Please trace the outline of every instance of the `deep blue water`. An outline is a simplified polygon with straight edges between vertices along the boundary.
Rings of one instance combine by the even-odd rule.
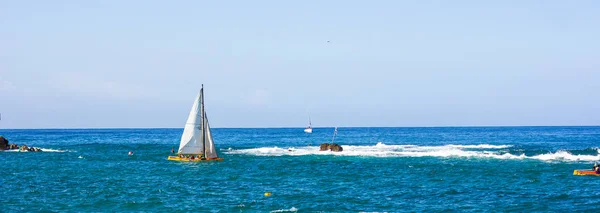
[[[48,152],[0,152],[1,212],[39,211],[72,212],[140,212],[194,211],[199,212],[362,212],[420,212],[424,211],[497,212],[549,212],[600,211],[600,176],[572,176],[573,169],[588,169],[600,158],[597,147],[600,142],[600,127],[451,127],[445,128],[339,128],[335,142],[342,145],[344,151],[340,153],[318,152],[318,144],[332,141],[333,128],[315,128],[313,134],[305,134],[300,128],[238,129],[213,129],[213,136],[223,162],[193,163],[166,161],[172,147],[177,150],[182,129],[84,129],[0,130],[0,134],[14,143],[43,148]],[[273,196],[265,197],[264,192],[271,192]],[[128,151],[134,151],[134,156],[127,156]]]

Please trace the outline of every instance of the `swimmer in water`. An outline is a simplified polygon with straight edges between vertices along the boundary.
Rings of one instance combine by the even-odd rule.
[[[128,155],[131,156],[133,155],[133,152],[131,151],[129,151]]]

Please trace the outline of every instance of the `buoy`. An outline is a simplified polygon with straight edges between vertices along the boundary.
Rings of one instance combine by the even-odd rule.
[[[272,193],[270,192],[266,192],[265,191],[264,196],[268,197],[272,195]]]

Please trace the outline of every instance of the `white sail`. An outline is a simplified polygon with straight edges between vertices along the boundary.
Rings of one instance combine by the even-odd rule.
[[[201,110],[202,91],[201,90],[196,98],[188,117],[187,121],[185,125],[183,134],[182,135],[178,152],[180,154],[200,154],[204,152],[203,145],[203,138]]]
[[[216,158],[218,157],[211,132],[209,123],[208,118],[205,111],[204,118],[205,121],[206,133],[205,138],[206,138],[205,149],[206,150],[205,155],[206,158]]]
[[[309,115],[309,123],[308,127],[304,129],[304,132],[307,133],[312,133],[312,129],[311,124],[310,113]]]

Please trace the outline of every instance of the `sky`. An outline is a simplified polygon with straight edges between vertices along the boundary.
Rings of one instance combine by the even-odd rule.
[[[349,126],[366,127],[461,126],[600,125],[600,23],[600,2],[591,0],[571,1],[546,0],[468,1],[395,0],[367,1],[340,0],[322,1],[187,1],[117,0],[95,1],[64,0],[48,1],[0,1],[0,128],[131,128],[164,127],[183,128],[196,95],[204,83],[206,108],[212,127],[305,127],[310,116],[314,127]]]

